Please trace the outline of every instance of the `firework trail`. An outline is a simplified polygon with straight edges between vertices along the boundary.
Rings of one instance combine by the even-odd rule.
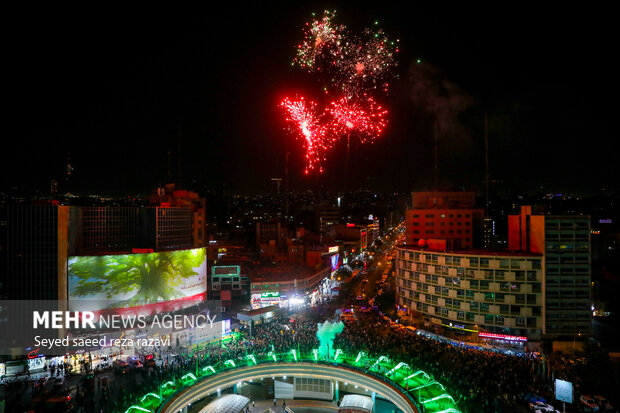
[[[317,104],[312,101],[306,101],[303,97],[297,100],[291,100],[287,97],[282,101],[280,105],[285,111],[287,115],[286,121],[291,122],[296,128],[298,133],[305,141],[306,153],[305,157],[306,161],[305,173],[307,174],[311,171],[316,170],[323,172],[321,163],[325,161],[325,152],[331,147],[332,141],[327,133],[328,129],[321,116],[317,114]]]

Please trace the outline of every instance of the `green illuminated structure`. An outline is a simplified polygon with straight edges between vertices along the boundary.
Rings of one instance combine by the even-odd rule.
[[[171,381],[163,383],[159,386],[160,395],[153,393],[146,393],[124,412],[156,412],[167,401],[198,383],[203,379],[221,373],[264,364],[274,364],[280,361],[286,363],[312,363],[327,364],[331,366],[341,366],[356,370],[361,374],[369,374],[376,378],[390,384],[415,403],[418,407],[423,406],[426,413],[460,413],[461,411],[453,397],[447,392],[444,386],[424,371],[415,369],[402,362],[395,362],[386,356],[380,356],[376,358],[369,357],[364,353],[347,355],[343,350],[336,350],[336,357],[330,360],[322,357],[318,349],[313,349],[310,353],[304,354],[294,348],[286,352],[277,354],[273,350],[262,356],[251,354],[237,360],[226,360],[214,366],[206,366],[194,373],[188,372],[175,382]]]

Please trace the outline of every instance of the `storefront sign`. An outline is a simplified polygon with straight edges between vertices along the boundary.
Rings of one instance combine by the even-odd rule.
[[[483,338],[487,338],[503,340],[512,341],[527,342],[527,337],[523,336],[519,336],[505,335],[500,334],[484,333],[480,332],[479,337]]]

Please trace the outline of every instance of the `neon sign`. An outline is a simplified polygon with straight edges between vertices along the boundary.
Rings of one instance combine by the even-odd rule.
[[[503,340],[512,341],[527,342],[527,337],[523,336],[517,336],[507,335],[488,333],[484,333],[480,332],[478,337]]]

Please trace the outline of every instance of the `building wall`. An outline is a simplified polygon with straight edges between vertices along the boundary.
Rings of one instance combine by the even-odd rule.
[[[460,249],[472,248],[474,239],[474,217],[482,214],[482,210],[472,209],[414,209],[406,211],[406,244],[416,244],[418,240],[431,238],[440,239],[448,239],[454,241],[454,247]]]
[[[586,216],[577,216],[532,215],[532,207],[522,205],[520,214],[509,216],[509,248],[513,250],[539,252],[544,253],[545,281],[544,285],[545,303],[544,311],[546,323],[545,333],[548,338],[572,340],[574,336],[591,334],[591,261],[590,218]]]
[[[459,209],[464,208],[473,208],[475,205],[475,192],[463,192],[433,191],[421,191],[412,193],[412,209],[419,209],[444,208],[455,208]]]
[[[530,254],[475,253],[466,251],[454,252],[441,252],[412,247],[398,247],[397,272],[396,272],[398,304],[432,318],[439,319],[443,322],[463,324],[475,330],[477,326],[488,332],[526,336],[531,340],[541,340],[543,327],[543,279],[542,256]]]
[[[546,315],[547,325],[546,332],[548,336],[560,339],[564,338],[569,340],[575,335],[591,335],[591,268],[590,245],[590,226],[589,217],[577,216],[545,216],[545,263],[546,285]]]
[[[59,267],[58,246],[59,237],[58,230],[58,220],[59,212],[57,206],[7,205],[2,210],[2,222],[5,229],[1,243],[4,267],[2,271],[5,276],[1,277],[0,297],[4,299],[35,300],[57,300],[59,291],[58,274]]]

